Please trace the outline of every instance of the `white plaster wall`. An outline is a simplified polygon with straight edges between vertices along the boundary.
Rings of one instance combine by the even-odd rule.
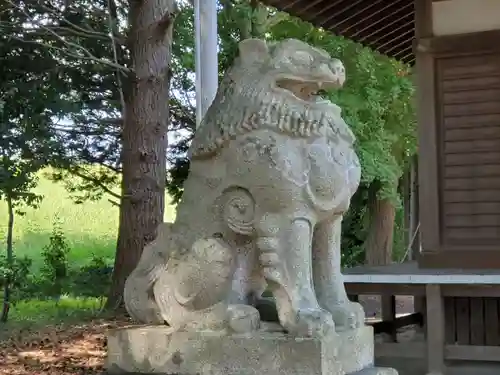
[[[460,34],[493,30],[500,30],[500,0],[447,0],[432,3],[433,26],[433,34],[436,36]]]

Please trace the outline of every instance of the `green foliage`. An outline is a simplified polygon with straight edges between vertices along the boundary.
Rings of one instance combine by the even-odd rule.
[[[15,303],[25,297],[27,292],[30,279],[30,269],[33,261],[27,257],[18,258],[14,254],[11,261],[4,255],[0,255],[0,288],[5,289],[7,286],[11,292],[9,303]]]
[[[36,176],[38,182],[33,191],[37,195],[45,197],[39,203],[37,208],[29,207],[24,208],[25,215],[16,217],[13,235],[15,247],[15,253],[19,256],[27,256],[33,260],[33,269],[37,274],[43,263],[41,253],[44,246],[48,245],[54,222],[58,220],[58,225],[65,235],[68,245],[71,249],[68,259],[70,265],[79,266],[87,263],[92,253],[101,255],[109,262],[113,262],[116,245],[116,235],[118,223],[118,208],[112,204],[104,197],[98,200],[93,200],[80,205],[75,205],[71,194],[66,191],[64,185],[47,179],[46,175],[54,172],[50,169],[42,169]],[[6,215],[0,214],[0,243],[5,243],[8,223]],[[0,201],[0,212],[6,212],[6,202]],[[172,214],[172,207],[167,207],[170,214]]]
[[[25,0],[8,4],[0,11],[0,52],[2,56],[0,71],[0,105],[3,109],[0,119],[0,134],[6,134],[5,128],[19,139],[18,145],[27,145],[17,152],[16,162],[25,160],[62,167],[81,176],[86,182],[82,187],[90,191],[83,198],[94,197],[116,182],[116,177],[113,173],[120,166],[121,96],[116,71],[128,63],[127,50],[123,46],[123,39],[117,37],[114,46],[109,35],[112,29],[124,30],[117,21],[125,15],[121,9],[129,9],[119,0],[80,0],[68,2],[64,5],[50,1]],[[102,170],[97,174],[86,174],[87,170],[80,171],[76,166],[82,162],[101,164],[107,168],[106,173]]]
[[[405,242],[407,238],[405,233],[406,229],[405,230],[404,215],[404,211],[402,207],[396,210],[396,214],[394,226],[394,233],[393,250],[392,257],[393,261],[398,262],[404,261],[404,258],[406,254],[408,244]]]
[[[32,299],[54,299],[58,301],[62,296],[67,295],[76,298],[96,298],[100,300],[102,306],[106,292],[110,288],[112,268],[103,256],[92,255],[90,262],[82,265],[70,266],[68,260],[71,250],[67,243],[65,236],[59,226],[55,224],[51,235],[49,244],[42,251],[43,264],[40,270],[32,269],[32,260],[27,257],[19,258],[15,257],[11,263],[6,257],[0,257],[0,287],[4,287],[8,282],[12,292],[11,302],[17,302]]]
[[[0,18],[0,40],[3,59],[1,77],[13,77],[12,82],[25,83],[14,97],[18,104],[9,107],[22,109],[27,100],[36,100],[38,108],[45,114],[44,122],[50,130],[50,134],[38,135],[39,139],[47,143],[46,161],[56,168],[50,178],[63,182],[77,204],[89,200],[99,200],[104,194],[116,203],[121,199],[117,187],[120,181],[121,163],[121,141],[123,101],[130,92],[127,72],[131,65],[127,41],[129,4],[122,0],[75,0],[61,4],[45,0],[25,0],[8,6]],[[169,101],[170,119],[169,130],[174,131],[195,128],[195,109],[189,102],[194,88],[191,74],[194,69],[193,11],[191,6],[180,1],[173,46],[171,96]],[[176,160],[179,151],[175,142],[169,150],[169,160]],[[39,126],[39,120],[31,122]],[[91,164],[92,168],[82,167]],[[28,23],[31,27],[22,27]]]
[[[18,215],[24,215],[23,207],[29,206],[36,207],[39,203],[42,197],[32,192],[37,183],[37,179],[35,174],[41,166],[34,164],[29,161],[21,160],[16,160],[14,156],[9,156],[4,148],[5,155],[0,158],[0,200],[9,200]]]
[[[3,271],[4,278],[3,283],[4,289],[2,315],[0,319],[3,323],[7,321],[11,302],[14,297],[11,290],[20,282],[18,273],[20,264],[14,255],[13,236],[15,214],[22,215],[24,207],[37,205],[42,198],[31,191],[37,183],[35,173],[46,164],[51,153],[55,150],[52,131],[49,125],[51,116],[55,114],[50,103],[44,104],[43,98],[59,102],[57,91],[47,86],[43,79],[47,72],[39,71],[53,67],[54,62],[50,55],[35,46],[27,46],[23,51],[29,51],[37,58],[37,65],[28,71],[33,74],[27,74],[25,56],[19,53],[20,42],[0,32],[0,53],[3,59],[0,68],[0,200],[6,201],[6,208],[3,216],[7,217],[8,223],[6,230],[6,253]],[[16,35],[23,30],[23,26],[8,16],[15,18],[20,16],[16,7],[1,9],[0,22],[6,15],[9,22],[8,31]]]
[[[352,267],[358,265],[363,264],[365,259],[364,243],[368,233],[368,228],[367,221],[368,189],[362,184],[352,198],[350,208],[343,220],[342,229],[341,248],[344,250],[341,255],[341,262],[343,267]]]
[[[47,296],[58,298],[62,295],[68,282],[68,257],[70,250],[64,235],[56,223],[55,223],[49,240],[49,244],[43,248],[42,255],[44,263],[41,269],[41,276],[44,283],[44,291]]]
[[[84,265],[75,271],[73,271],[71,292],[73,296],[80,297],[91,297],[101,299],[108,294],[111,283],[112,267],[105,261],[103,257],[93,254],[89,264]]]
[[[119,190],[119,185],[121,181],[121,174],[112,171],[98,164],[79,164],[69,166],[65,169],[54,169],[45,175],[55,182],[60,182],[70,194],[71,199],[77,204],[82,204],[89,201],[99,201],[106,196],[113,204],[118,206],[120,197]]]
[[[70,267],[68,260],[70,250],[65,237],[58,226],[54,225],[49,245],[45,246],[42,255],[44,263],[37,278],[35,278],[37,287],[45,296],[58,299],[64,294],[68,294],[75,297],[91,297],[103,299],[110,287],[111,279],[112,269],[103,257],[92,254],[90,262],[79,267]]]
[[[58,225],[65,236],[67,243],[71,250],[68,256],[68,262],[73,267],[79,267],[88,264],[92,254],[102,256],[108,264],[113,264],[116,243],[119,209],[111,203],[104,197],[98,200],[87,201],[83,204],[75,205],[71,194],[66,191],[64,185],[47,179],[46,175],[53,172],[49,169],[44,169],[37,174],[38,182],[37,187],[32,191],[36,194],[44,197],[37,208],[29,207],[24,208],[25,215],[17,216],[13,235],[16,255],[20,257],[28,256],[33,262],[33,272],[37,273],[43,264],[41,253],[44,246],[48,245],[53,227],[53,223],[59,219]],[[0,201],[0,247],[5,243],[8,222],[7,215],[1,214],[6,212],[6,202]],[[165,221],[171,222],[175,216],[175,206],[167,205],[165,211]],[[171,199],[167,195],[166,202]]]

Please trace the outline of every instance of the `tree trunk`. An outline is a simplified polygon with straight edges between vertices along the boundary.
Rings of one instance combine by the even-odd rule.
[[[412,216],[411,207],[411,173],[412,169],[411,164],[408,169],[404,173],[401,179],[400,188],[400,193],[402,197],[403,207],[403,216],[404,238],[405,250],[404,254],[409,256],[411,255],[406,253],[407,247],[411,240],[412,235],[411,230],[411,214]]]
[[[391,263],[392,257],[393,234],[396,211],[394,204],[390,199],[379,199],[374,191],[370,196],[369,206],[370,218],[370,224],[368,236],[365,242],[366,260],[366,264],[371,265],[383,265]]]
[[[168,121],[169,112],[168,107],[173,19],[177,9],[175,0],[130,0],[129,21],[130,27],[129,42],[134,72],[130,75],[125,97],[126,102],[124,128],[122,138],[123,149],[122,154],[122,190],[117,247],[112,283],[107,303],[108,308],[117,308],[122,305],[124,282],[136,265],[145,246],[155,238],[157,227],[164,219],[166,167],[166,156]]]
[[[13,203],[11,198],[9,194],[7,194],[6,201],[7,199],[8,215],[7,241],[7,246],[6,250],[7,254],[7,263],[10,268],[13,266],[13,238],[14,216]],[[4,291],[3,305],[2,314],[0,318],[0,322],[7,322],[10,308],[10,284],[11,280],[6,280]]]
[[[420,252],[420,226],[419,224],[420,220],[418,198],[418,159],[416,156],[412,164],[411,177],[410,206],[411,217],[410,220],[410,230],[411,236],[409,246],[411,246],[410,255],[409,259],[414,260],[418,259]]]
[[[365,244],[366,264],[371,265],[385,265],[391,263],[392,259],[393,235],[396,212],[395,207],[392,201],[388,199],[380,199],[377,194],[378,189],[371,187],[369,194],[369,199],[370,225],[368,235]],[[395,296],[380,296],[381,307],[380,308],[383,322],[393,320],[396,313]],[[392,339],[396,340],[396,331],[392,330],[391,335]]]

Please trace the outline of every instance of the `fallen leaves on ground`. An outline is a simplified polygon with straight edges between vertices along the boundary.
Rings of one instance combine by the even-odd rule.
[[[106,343],[105,334],[108,329],[131,325],[131,321],[124,317],[111,320],[107,319],[96,319],[88,322],[72,325],[65,324],[49,326],[42,329],[22,327],[9,332],[9,336],[0,342],[0,375],[74,375],[83,374],[87,375],[100,374],[104,371],[104,361],[106,353]]]

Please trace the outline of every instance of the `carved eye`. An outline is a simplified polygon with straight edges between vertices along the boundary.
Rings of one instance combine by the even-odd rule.
[[[334,73],[339,74],[345,73],[345,68],[343,64],[340,60],[336,59],[333,59],[330,64],[330,66]]]

